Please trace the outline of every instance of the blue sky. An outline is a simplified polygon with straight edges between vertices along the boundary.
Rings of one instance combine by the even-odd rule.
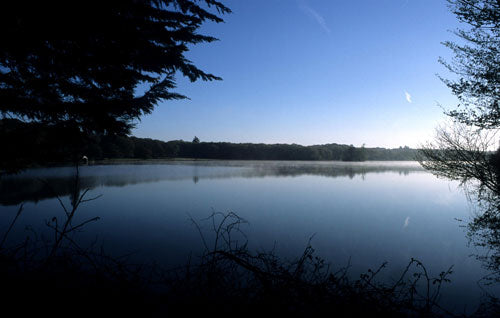
[[[159,104],[151,115],[144,116],[132,133],[137,136],[166,140],[180,139],[191,140],[196,135],[203,141],[212,141],[313,144],[336,143],[372,146],[395,147],[406,145],[415,147],[431,138],[435,127],[446,118],[438,104],[451,108],[457,103],[448,88],[437,78],[436,74],[449,76],[438,60],[439,56],[450,60],[451,52],[440,42],[456,39],[450,31],[459,26],[456,18],[448,10],[445,0],[256,0],[249,1],[233,0],[223,2],[234,11],[225,17],[226,22],[221,24],[206,24],[201,31],[219,38],[218,42],[193,46],[187,55],[199,68],[224,78],[219,82],[190,82],[179,75],[177,92],[190,96],[190,100],[168,101]]]

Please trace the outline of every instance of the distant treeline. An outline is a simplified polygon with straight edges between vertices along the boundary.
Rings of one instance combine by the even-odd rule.
[[[218,142],[190,142],[179,140],[165,142],[148,138],[126,137],[119,137],[115,138],[101,138],[100,151],[89,155],[98,158],[180,158],[213,159],[254,160],[329,160],[352,161],[379,160],[415,160],[416,150],[405,147],[394,149],[357,147],[350,145],[332,144],[305,146],[294,144],[262,144]]]
[[[126,158],[148,159],[157,158],[231,159],[240,160],[328,160],[351,161],[380,160],[415,160],[417,150],[406,147],[401,147],[394,149],[355,147],[351,145],[332,144],[305,146],[294,144],[262,144],[218,142],[201,142],[195,137],[191,142],[179,140],[165,142],[153,139],[122,136],[95,135],[82,138],[80,133],[63,127],[49,126],[38,124],[25,123],[15,119],[2,119],[0,123],[0,142],[4,151],[4,156],[0,160],[5,164],[13,165],[30,163],[63,162],[73,160],[72,154],[76,153],[85,155],[91,160]]]

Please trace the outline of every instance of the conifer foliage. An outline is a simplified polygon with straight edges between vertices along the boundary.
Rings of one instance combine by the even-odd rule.
[[[68,127],[86,134],[127,134],[133,126],[134,121],[153,110],[159,101],[187,98],[174,91],[176,85],[175,74],[181,74],[193,81],[201,79],[205,81],[220,80],[218,76],[202,71],[184,56],[191,46],[206,42],[214,42],[216,38],[198,33],[203,22],[223,22],[221,15],[232,12],[220,2],[213,0],[111,0],[101,1],[89,0],[84,1],[11,1],[9,5],[0,4],[0,26],[2,42],[0,46],[0,115],[40,123]]]

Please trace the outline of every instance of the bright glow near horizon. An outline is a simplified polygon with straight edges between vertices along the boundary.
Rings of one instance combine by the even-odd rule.
[[[258,143],[294,143],[306,145],[332,143],[387,147],[392,148],[407,145],[415,148],[431,138],[438,123],[446,118],[438,104],[452,108],[457,104],[448,88],[436,77],[436,73],[449,76],[438,62],[438,57],[450,58],[450,52],[440,42],[454,39],[450,31],[458,26],[456,19],[447,9],[445,0],[398,0],[341,2],[304,0],[291,1],[275,0],[256,0],[252,1],[224,1],[235,13],[225,16],[226,23],[206,25],[201,32],[218,37],[220,41],[190,48],[189,58],[202,69],[220,76],[225,80],[218,82],[190,82],[179,75],[177,92],[187,95],[191,100],[162,102],[151,115],[144,117],[133,132],[136,136],[167,140],[179,139],[190,140],[196,135],[203,141],[251,142]]]

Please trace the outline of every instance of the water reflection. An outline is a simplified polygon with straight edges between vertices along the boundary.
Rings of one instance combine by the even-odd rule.
[[[483,252],[473,254],[480,261],[489,274],[483,278],[485,284],[498,284],[500,281],[500,192],[482,189],[481,191],[474,187],[468,187],[469,199],[476,201],[474,205],[475,209],[472,219],[465,224],[468,231],[469,244],[479,248]]]
[[[195,184],[205,179],[250,178],[281,177],[296,177],[306,175],[312,175],[333,178],[346,177],[352,179],[359,175],[365,181],[366,175],[376,173],[396,172],[400,175],[407,176],[411,173],[422,172],[422,168],[416,162],[369,162],[361,163],[327,162],[265,161],[189,161],[176,162],[169,161],[152,164],[145,162],[138,162],[134,164],[87,166],[80,168],[80,189],[93,189],[97,187],[122,187],[126,185],[157,182],[165,180],[178,180],[191,179]],[[23,202],[37,202],[44,199],[70,195],[71,189],[74,185],[74,168],[68,167],[61,168],[33,169],[14,176],[7,176],[0,179],[0,205],[17,205]]]
[[[402,271],[412,257],[422,260],[433,274],[456,264],[452,287],[447,292],[448,303],[453,305],[474,302],[478,292],[470,288],[484,273],[477,261],[470,257],[463,231],[457,226],[456,217],[466,219],[467,215],[465,199],[462,194],[450,189],[449,183],[438,179],[423,170],[415,163],[369,162],[365,163],[315,162],[254,162],[194,161],[82,167],[80,173],[80,189],[97,188],[90,195],[104,194],[100,199],[81,206],[76,222],[84,222],[89,217],[100,216],[100,220],[87,226],[78,236],[82,246],[93,243],[99,237],[106,249],[117,255],[127,255],[132,252],[137,262],[153,260],[167,267],[183,265],[191,251],[195,255],[202,245],[197,231],[187,219],[203,220],[214,211],[233,211],[251,223],[244,231],[253,249],[276,249],[283,258],[294,257],[303,250],[305,242],[315,233],[314,246],[320,256],[344,266],[351,259],[351,273],[355,275],[389,260],[391,270],[382,278],[391,280]],[[37,232],[47,236],[51,233],[43,227],[54,215],[65,216],[55,199],[42,200],[58,195],[70,195],[68,190],[74,187],[74,168],[35,169],[22,174],[3,179],[0,184],[0,203],[7,205],[23,201],[43,201],[36,204],[26,204],[26,212],[16,226],[17,231],[12,233],[12,243],[25,238],[24,226],[38,225]],[[8,227],[16,206],[5,206],[0,208],[0,229]],[[47,180],[47,186],[39,180]]]

